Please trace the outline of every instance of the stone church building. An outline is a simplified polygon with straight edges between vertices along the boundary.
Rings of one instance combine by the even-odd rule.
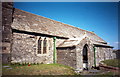
[[[13,3],[9,3],[5,2],[7,3],[0,3],[0,6],[2,6],[2,21],[0,19],[0,22],[2,22],[2,56],[3,63],[31,63],[48,64],[56,62],[57,63],[67,65],[79,70],[81,69],[88,68],[88,69],[92,67],[93,66],[99,66],[99,62],[104,60],[111,59],[113,58],[112,53],[112,48],[114,47],[109,46],[106,41],[105,41],[94,33],[94,32],[87,31],[73,26],[62,23],[51,19],[36,15],[13,7]]]

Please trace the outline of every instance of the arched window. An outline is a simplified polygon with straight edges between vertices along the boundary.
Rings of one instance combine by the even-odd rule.
[[[42,50],[41,47],[42,49],[42,41],[40,37],[38,40],[38,54],[41,54]]]
[[[43,53],[44,55],[47,51],[47,39],[45,38],[43,42]]]

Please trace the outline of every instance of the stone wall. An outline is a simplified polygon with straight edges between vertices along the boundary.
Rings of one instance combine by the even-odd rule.
[[[113,57],[116,59],[120,59],[120,50],[113,50]]]
[[[0,36],[2,36],[2,26],[1,25],[2,25],[2,2],[0,2]],[[2,37],[0,37],[0,64],[2,63],[2,54],[1,54],[2,53]],[[1,72],[2,70],[0,70]],[[2,69],[0,68],[0,69]],[[0,66],[1,67],[1,66]],[[0,74],[1,74],[1,73]]]
[[[113,56],[113,52],[112,54],[113,50],[112,48],[100,47],[96,47],[96,64],[99,65],[100,61],[108,60],[109,59],[113,59],[114,57]]]
[[[93,50],[94,45],[93,45],[92,41],[89,40],[89,38],[87,38],[83,39],[80,43],[80,44],[77,45],[76,50],[76,55],[77,59],[76,57],[77,61],[77,69],[83,69],[83,55],[82,57],[83,52],[83,48],[86,43],[88,46],[88,68],[92,68],[90,67],[94,66],[94,48]],[[112,48],[104,47],[95,47],[96,49],[95,53],[96,51],[96,65],[99,66],[100,61],[111,59],[115,58],[113,56],[112,50],[113,52]]]
[[[93,45],[89,40],[88,38],[84,38],[77,46],[74,47],[76,48],[68,48],[70,47],[66,48],[59,48],[57,49],[58,63],[70,66],[74,67],[76,70],[82,70],[83,68],[83,48],[86,43],[88,46],[88,68],[92,68],[90,67],[94,66],[94,56],[93,58],[94,54],[93,49]]]
[[[88,66],[89,70],[93,65],[94,67],[94,48],[93,50],[94,44],[93,46],[92,40],[91,42],[89,38],[84,38],[76,47],[75,45],[75,49],[66,48],[62,48],[57,50],[58,58],[58,63],[74,67],[76,70],[82,70],[83,68],[83,49],[86,44],[88,45]],[[96,56],[96,65],[99,66],[100,61],[111,59],[113,59],[112,50],[113,52],[112,48],[104,47],[95,47],[96,51],[95,50]],[[71,55],[71,51],[72,53],[74,55]]]
[[[38,41],[37,37],[39,37],[41,36],[36,36],[27,34],[15,33],[13,33],[13,38],[12,53],[12,63],[44,63],[46,64],[53,63],[53,42],[52,38],[47,38],[49,42],[47,45],[49,44],[49,45],[48,49],[49,48],[46,54],[39,54],[37,53]],[[44,37],[40,37],[42,38],[44,38]]]
[[[94,56],[93,58],[94,54],[93,49],[93,45],[90,41],[89,38],[85,38],[77,45],[76,50],[76,57],[77,65],[75,66],[77,66],[76,70],[82,70],[83,68],[83,48],[85,45],[86,43],[88,46],[88,68],[92,68],[90,67],[94,66]]]
[[[65,65],[70,66],[74,68],[76,68],[76,51],[75,47],[67,47],[65,48],[57,48],[57,63]]]
[[[7,63],[10,62],[11,59],[10,58],[11,47],[12,39],[12,34],[11,25],[13,20],[12,15],[13,17],[13,3],[11,2],[3,2],[1,3],[2,5],[2,61],[3,63]]]
[[[12,20],[13,12],[13,3],[9,2],[2,2],[2,42],[9,43],[11,43],[11,38],[12,40],[11,36],[12,38],[12,33],[11,26],[13,19]],[[9,52],[9,51],[8,50],[8,52]]]

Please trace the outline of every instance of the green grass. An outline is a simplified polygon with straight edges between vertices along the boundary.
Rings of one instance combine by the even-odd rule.
[[[6,67],[2,67],[2,72],[3,70],[2,74],[5,75],[76,75],[76,74],[73,70],[73,68],[63,65],[59,64],[45,64],[33,65],[27,66],[29,65],[18,65],[20,64],[16,65],[11,65],[9,64],[10,67],[12,67],[12,69],[7,69]],[[5,63],[4,65],[6,65]]]
[[[102,61],[102,62],[109,66],[118,67],[120,68],[120,59],[110,59],[112,60],[108,60]]]

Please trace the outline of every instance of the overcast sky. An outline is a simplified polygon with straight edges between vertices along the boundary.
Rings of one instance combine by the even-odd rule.
[[[82,29],[90,31],[94,31],[95,33],[106,41],[109,43],[107,44],[114,46],[114,49],[116,49],[118,48],[118,44],[120,44],[118,41],[118,3],[116,2],[15,2],[14,5],[15,8],[18,8],[22,10],[26,11],[39,15],[52,19],[58,21],[77,27],[81,28]]]

